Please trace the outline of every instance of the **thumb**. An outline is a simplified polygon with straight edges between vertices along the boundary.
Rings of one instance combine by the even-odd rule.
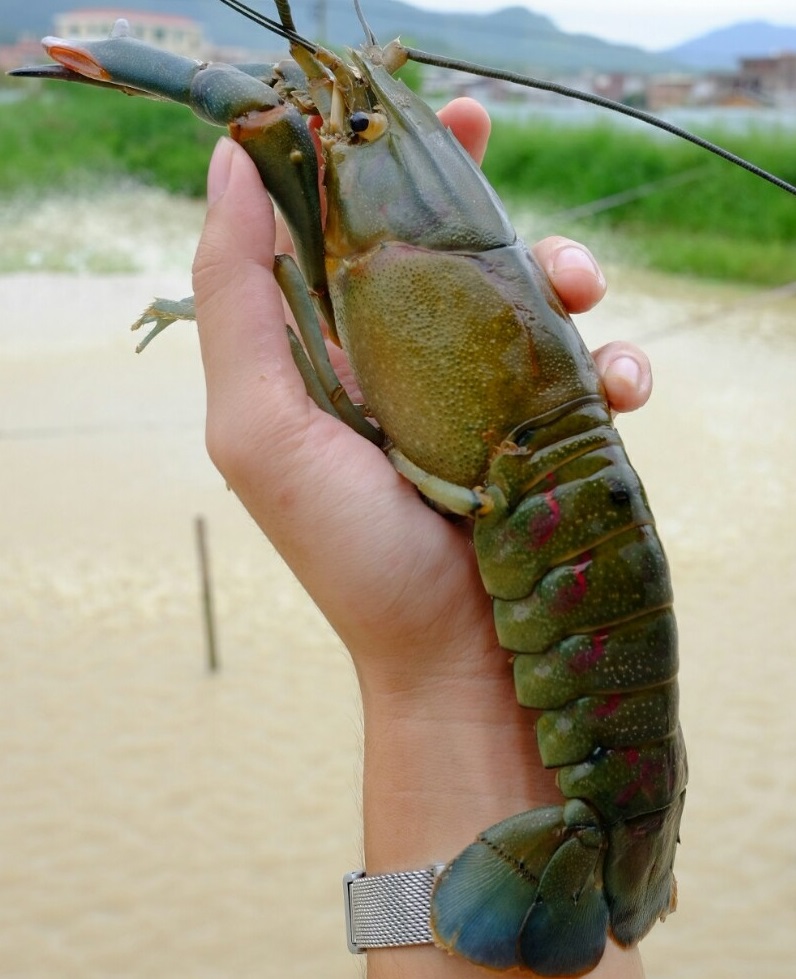
[[[254,165],[244,151],[229,138],[221,138],[214,151],[208,174],[208,192],[209,208],[193,266],[193,281],[203,359],[213,382],[225,380],[228,372],[243,369],[249,358],[255,334],[259,335],[265,321],[284,333],[284,316],[272,272],[274,257],[274,216],[272,206]]]
[[[250,425],[255,426],[261,421],[261,413],[276,412],[298,394],[304,399],[304,387],[294,367],[285,330],[285,315],[279,290],[273,276],[275,222],[273,208],[256,169],[246,152],[231,139],[222,138],[215,148],[208,174],[209,208],[193,266],[193,274],[198,330],[207,387],[207,441],[211,456],[223,472],[223,454],[228,432],[240,419],[242,407],[246,405]]]

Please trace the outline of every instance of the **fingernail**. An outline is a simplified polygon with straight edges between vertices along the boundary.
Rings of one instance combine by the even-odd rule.
[[[606,373],[611,375],[614,379],[621,379],[631,387],[636,388],[640,382],[641,378],[641,369],[637,361],[630,357],[626,356],[622,356],[612,362]]]
[[[562,273],[577,272],[587,272],[594,275],[601,287],[605,287],[605,280],[601,271],[591,254],[587,250],[570,245],[566,245],[554,254],[551,271],[554,276]]]
[[[214,204],[225,192],[229,183],[232,159],[232,141],[226,137],[222,137],[217,143],[212,155],[208,171],[207,184],[207,196],[209,205]]]

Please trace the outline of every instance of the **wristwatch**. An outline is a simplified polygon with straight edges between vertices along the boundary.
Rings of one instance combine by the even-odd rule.
[[[361,870],[348,873],[343,877],[344,903],[348,948],[353,953],[362,953],[372,948],[427,944],[434,943],[430,927],[430,904],[434,881],[444,868],[444,863],[424,869],[370,876]]]

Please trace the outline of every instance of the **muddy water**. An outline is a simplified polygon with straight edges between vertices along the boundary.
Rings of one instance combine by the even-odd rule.
[[[203,381],[193,331],[177,327],[139,359],[124,328],[151,294],[183,296],[189,279],[160,254],[160,270],[111,276],[18,273],[0,277],[0,623],[0,894],[0,978],[55,979],[290,976],[353,979],[360,971],[343,946],[339,876],[358,863],[358,710],[354,680],[343,649],[286,569],[227,492],[203,453]],[[796,301],[730,310],[749,294],[616,269],[610,299],[580,323],[593,347],[611,338],[648,339],[657,379],[652,405],[620,426],[650,495],[673,567],[682,642],[682,712],[693,771],[678,863],[681,908],[643,944],[649,979],[716,979],[755,973],[776,979],[792,976],[796,942],[796,836],[791,829],[796,782],[796,674],[791,623],[796,602],[796,392]],[[191,523],[199,512],[208,520],[223,671],[213,678],[205,668]]]

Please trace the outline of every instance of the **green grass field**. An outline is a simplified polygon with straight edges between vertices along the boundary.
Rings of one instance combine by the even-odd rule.
[[[535,208],[556,213],[606,199],[633,188],[651,187],[652,192],[610,208],[561,230],[577,235],[582,227],[610,228],[619,237],[621,252],[652,267],[669,272],[762,284],[775,284],[796,279],[796,199],[791,195],[684,141],[606,124],[577,128],[541,124],[523,127],[498,123],[494,128],[484,172],[506,200],[532,200]],[[796,133],[762,132],[748,137],[714,132],[707,137],[792,183],[796,183]]]
[[[108,184],[121,175],[178,193],[196,197],[204,194],[207,162],[221,130],[204,124],[183,107],[75,85],[50,84],[37,95],[19,102],[0,105],[0,145],[3,149],[0,167],[0,195],[33,190],[56,192],[98,183]]]
[[[776,284],[796,278],[796,201],[784,192],[681,141],[604,123],[581,128],[497,121],[484,168],[499,194],[509,203],[551,215],[648,184],[661,184],[654,192],[571,224],[562,219],[561,232],[584,236],[609,229],[620,254],[665,271],[760,284]],[[204,195],[207,160],[220,131],[198,121],[186,108],[127,97],[89,88],[52,85],[19,102],[0,105],[0,195],[51,193],[111,184],[122,176],[190,196]],[[796,183],[796,134],[774,131],[741,137],[711,133],[716,141],[790,181]],[[684,174],[687,182],[674,183]]]

